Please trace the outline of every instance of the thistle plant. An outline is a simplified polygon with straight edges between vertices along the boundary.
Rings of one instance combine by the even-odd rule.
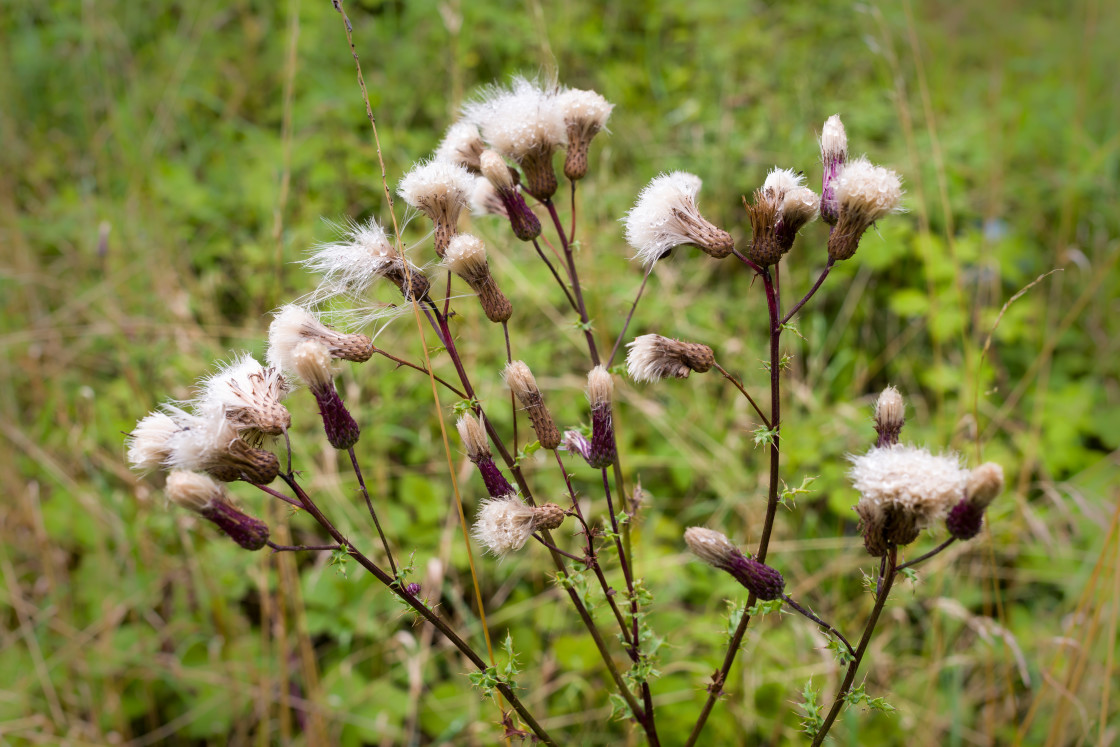
[[[750,622],[765,610],[787,609],[808,619],[834,641],[843,674],[833,699],[810,703],[806,729],[814,744],[822,743],[845,704],[878,701],[852,686],[895,580],[901,572],[982,531],[984,512],[1002,488],[1002,470],[992,463],[968,469],[958,456],[902,442],[906,402],[894,387],[881,393],[873,415],[877,437],[868,451],[850,458],[862,547],[879,562],[873,605],[855,645],[841,632],[854,623],[827,622],[791,596],[783,562],[769,553],[779,507],[783,442],[781,337],[840,261],[853,260],[870,227],[902,208],[900,176],[863,158],[849,159],[847,135],[838,115],[828,119],[821,133],[822,194],[810,190],[801,171],[776,166],[743,203],[752,238],[740,244],[699,210],[700,176],[682,171],[665,172],[636,192],[635,204],[621,219],[641,283],[622,326],[605,334],[592,325],[574,247],[578,186],[594,165],[594,141],[604,133],[613,106],[598,93],[519,77],[508,86],[493,85],[466,105],[435,152],[400,178],[396,192],[431,223],[430,241],[406,248],[398,229],[373,219],[348,224],[341,239],[315,248],[303,265],[322,276],[319,286],[276,312],[268,330],[267,367],[245,354],[203,381],[196,401],[167,404],[140,420],[128,439],[128,459],[139,471],[166,470],[169,502],[201,515],[244,549],[283,552],[342,552],[443,636],[475,667],[469,678],[498,703],[505,737],[528,736],[550,745],[566,743],[531,710],[514,679],[513,644],[506,639],[510,665],[497,667],[486,630],[482,645],[426,600],[397,557],[410,552],[407,528],[383,524],[384,499],[367,491],[360,453],[364,403],[345,403],[335,381],[342,365],[358,366],[378,356],[395,362],[403,375],[422,375],[456,401],[458,446],[478,471],[472,520],[458,503],[472,576],[477,551],[511,564],[523,553],[537,553],[554,565],[555,581],[599,654],[616,715],[631,722],[649,745],[659,745],[656,687],[661,637],[649,625],[650,592],[635,561],[633,522],[641,510],[640,487],[628,484],[627,455],[618,448],[627,419],[615,399],[615,356],[626,348],[625,370],[633,384],[652,385],[714,371],[747,400],[759,422],[768,476],[764,518],[753,553],[741,550],[730,537],[746,533],[743,527],[689,527],[679,545],[742,585],[741,610],[710,678],[686,745],[696,744],[722,695]],[[731,371],[743,361],[723,360],[706,342],[678,340],[672,324],[631,337],[630,322],[655,266],[676,251],[680,262],[722,262],[721,272],[757,279],[769,313],[757,331],[746,318],[733,334],[762,331],[768,341],[765,394],[751,395],[755,383]],[[493,216],[509,249],[529,243],[558,285],[540,291],[568,313],[583,332],[585,345],[562,361],[524,360],[509,327],[518,310],[503,291],[481,238],[459,230],[463,212],[472,204],[479,216]],[[376,534],[341,530],[328,501],[310,492],[287,436],[294,422],[312,421],[317,411],[326,442],[346,454]],[[245,492],[298,508],[291,521],[314,525],[327,539],[315,546],[278,546],[264,523],[235,507],[228,483]],[[406,351],[382,350],[367,331],[337,329],[324,321],[341,306],[354,312],[337,318],[415,326],[419,335],[433,335],[442,354],[411,361]],[[559,426],[534,371],[585,376],[589,430]],[[485,345],[485,339],[463,340],[451,319],[475,304],[501,334],[502,368],[467,366],[463,345]],[[823,265],[815,284],[786,309],[777,279],[782,261]],[[818,216],[831,227],[824,247],[802,246],[801,229]],[[576,470],[590,469],[601,493],[590,500],[578,493],[571,475]],[[907,561],[903,556],[927,531],[948,534],[940,545]],[[510,397],[480,398],[479,382],[504,380]],[[516,423],[528,421],[534,440],[519,451]],[[476,603],[484,629],[486,608],[476,582]],[[376,301],[382,288],[395,289],[395,302]],[[555,163],[562,149],[566,196]],[[534,471],[524,469],[524,457],[537,451]]]

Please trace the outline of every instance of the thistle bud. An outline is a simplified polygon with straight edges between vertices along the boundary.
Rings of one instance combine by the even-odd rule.
[[[257,550],[265,546],[269,537],[269,528],[264,522],[243,513],[233,506],[224,487],[205,475],[195,472],[175,470],[169,474],[165,488],[168,498],[174,503],[198,514],[215,524],[219,529],[242,547],[249,550]]]
[[[494,150],[486,150],[480,155],[481,171],[494,189],[504,208],[504,213],[510,222],[511,228],[516,237],[523,241],[530,241],[538,237],[542,231],[540,221],[527,204],[514,182],[511,172],[504,159]]]
[[[820,141],[821,158],[823,166],[822,191],[820,202],[821,219],[830,225],[835,225],[839,216],[839,208],[836,197],[836,186],[840,173],[847,161],[848,153],[847,136],[839,115],[833,115],[827,119],[822,130]]]
[[[691,372],[706,373],[715,363],[714,354],[710,347],[697,343],[688,343],[654,334],[641,335],[628,344],[627,369],[629,376],[636,382],[656,382],[663,378],[687,378]]]
[[[507,321],[512,313],[512,305],[497,285],[490,271],[485,248],[481,240],[468,234],[457,234],[451,240],[446,252],[445,259],[448,268],[462,279],[474,290],[487,317],[492,322],[499,323]]]
[[[484,500],[480,505],[478,516],[472,530],[472,536],[491,554],[499,556],[521,549],[535,531],[559,528],[566,514],[557,504],[549,503],[534,507],[526,504],[514,494]]]
[[[494,462],[481,417],[465,414],[459,418],[456,425],[469,457],[478,468],[490,496],[495,498],[516,492]]]
[[[614,463],[616,456],[616,449],[612,419],[613,380],[610,373],[601,365],[593,368],[588,376],[588,397],[591,404],[592,420],[592,437],[587,456],[588,464],[594,468],[603,469]]]
[[[685,532],[684,536],[686,543],[695,555],[706,563],[727,572],[760,600],[769,601],[780,598],[784,592],[784,579],[778,571],[742,553],[722,534],[713,530],[699,527],[690,527]]]
[[[898,443],[901,430],[905,422],[905,403],[899,391],[894,386],[888,386],[880,395],[875,403],[874,421],[875,429],[878,434],[877,446],[881,448]]]
[[[989,462],[977,467],[969,476],[966,488],[966,496],[949,512],[946,522],[950,535],[957,539],[966,540],[975,537],[980,531],[985,510],[1003,489],[1004,481],[1002,468],[997,464]]]
[[[503,372],[503,377],[511,390],[527,412],[541,446],[547,449],[556,449],[561,443],[560,434],[546,405],[529,367],[523,361],[512,361]]]

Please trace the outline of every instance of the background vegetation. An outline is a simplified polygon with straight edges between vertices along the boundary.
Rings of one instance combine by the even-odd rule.
[[[617,222],[652,175],[679,167],[704,177],[703,209],[742,240],[749,231],[740,202],[776,163],[818,175],[815,137],[826,116],[841,112],[854,149],[905,174],[909,214],[886,222],[831,277],[801,320],[785,404],[784,477],[792,485],[814,475],[813,491],[779,520],[771,557],[799,597],[847,631],[870,607],[859,574],[871,566],[856,534],[843,456],[870,443],[869,401],[889,381],[909,397],[907,439],[1004,464],[1009,484],[981,538],[942,556],[892,599],[864,675],[898,710],[889,716],[851,710],[834,733],[839,744],[1117,744],[1116,633],[1120,612],[1117,458],[1120,437],[1118,217],[1120,86],[1114,67],[1120,9],[1108,2],[771,2],[485,3],[364,1],[347,4],[378,121],[390,183],[432,148],[475,86],[519,72],[557,69],[566,85],[596,88],[616,104],[611,138],[598,138],[580,212],[581,263],[601,339],[612,337],[640,280]],[[124,465],[123,433],[165,397],[188,398],[191,383],[236,349],[263,354],[268,311],[312,288],[294,261],[334,232],[320,218],[388,216],[375,153],[339,17],[328,1],[149,3],[63,0],[3,5],[0,19],[0,382],[0,742],[88,744],[306,743],[323,734],[339,744],[492,743],[498,711],[467,687],[462,661],[354,569],[346,576],[320,559],[248,554],[164,504],[157,478],[137,478]],[[656,687],[664,742],[681,741],[723,652],[725,601],[743,590],[683,556],[682,528],[703,522],[750,546],[762,512],[763,453],[750,445],[751,415],[735,392],[710,375],[657,387],[620,386],[625,471],[648,491],[636,563],[656,596],[653,627],[670,635]],[[480,641],[428,381],[374,360],[345,378],[349,402],[363,401],[361,453],[397,546],[415,550],[418,573],[458,624]],[[594,651],[548,580],[540,552],[479,566],[493,632],[511,632],[545,725],[572,744],[615,744],[630,727],[612,721]],[[796,702],[807,680],[834,691],[835,668],[810,624],[788,617],[755,626],[706,734],[713,744],[798,744]],[[748,275],[690,255],[660,266],[633,328],[708,342],[758,387],[764,380],[765,303]],[[580,342],[543,272],[489,222],[476,220],[515,305],[515,346],[532,362],[564,424],[582,417]],[[308,481],[357,528],[367,525],[306,396],[294,401],[296,450]],[[813,227],[789,257],[782,286],[798,296],[823,264],[823,228]],[[495,368],[499,339],[471,308],[459,328],[480,370]],[[406,318],[378,338],[382,347],[418,356],[417,332]],[[1012,294],[1053,268],[1051,274],[996,318]],[[469,510],[482,489],[462,470]],[[274,531],[284,534],[288,512],[270,507]],[[241,486],[241,503],[265,513],[261,499]],[[495,376],[481,395],[502,396]],[[299,540],[310,523],[292,516]]]

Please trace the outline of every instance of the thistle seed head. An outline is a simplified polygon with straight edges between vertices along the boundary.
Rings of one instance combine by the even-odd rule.
[[[269,537],[269,529],[265,523],[242,512],[233,506],[224,487],[209,477],[199,473],[176,470],[170,473],[164,490],[171,502],[199,514],[211,522],[243,548],[250,550],[258,550],[266,544]]]
[[[846,132],[838,114],[827,119],[823,127],[820,139],[821,158],[823,167],[822,190],[820,204],[821,219],[830,225],[835,225],[839,215],[839,206],[836,200],[836,183],[848,157],[848,146]]]
[[[464,120],[460,120],[449,127],[443,139],[437,148],[435,155],[436,160],[449,162],[462,167],[474,174],[481,173],[480,156],[485,146],[477,127],[474,123]]]
[[[298,376],[293,355],[298,345],[307,340],[312,340],[326,347],[331,358],[348,360],[354,362],[364,362],[372,356],[374,350],[372,342],[366,335],[341,333],[323,324],[316,314],[296,304],[289,304],[277,311],[269,329],[268,365],[290,376]]]
[[[481,415],[477,417],[469,413],[461,416],[457,421],[456,426],[469,458],[473,462],[477,464],[480,459],[492,457],[492,454]]]
[[[555,449],[560,445],[561,439],[560,434],[537,386],[535,379],[528,366],[523,361],[511,361],[503,371],[503,378],[518,400],[526,410],[541,446],[550,450]]]
[[[641,335],[628,344],[627,369],[630,378],[636,382],[645,382],[654,383],[663,378],[687,378],[692,371],[703,373],[708,371],[715,363],[714,355],[711,348],[701,344],[684,342],[654,334]]]
[[[435,233],[435,249],[438,256],[442,258],[449,242],[456,230],[459,216],[463,208],[468,206],[473,187],[473,175],[462,166],[448,161],[433,160],[415,165],[403,178],[398,188],[398,193],[408,204],[424,213],[433,222]]]
[[[564,168],[565,176],[574,182],[586,176],[588,166],[588,150],[590,142],[605,126],[613,107],[605,98],[596,92],[588,90],[568,89],[557,95],[557,105],[561,112],[566,127],[567,137],[567,152]]]
[[[861,157],[846,164],[835,183],[835,198],[838,208],[838,218],[834,229],[829,237],[828,250],[830,258],[836,261],[847,259],[854,255],[863,234],[873,223],[891,213],[899,212],[902,198],[901,178],[891,170],[873,165],[865,158]]]
[[[557,528],[562,523],[565,513],[555,504],[545,504],[539,507],[529,506],[514,494],[482,500],[471,535],[491,554],[501,556],[522,548],[536,530]]]
[[[731,253],[734,243],[730,235],[712,224],[701,215],[697,206],[697,196],[702,183],[698,176],[680,171],[657,176],[642,190],[634,206],[624,219],[626,240],[637,251],[635,256],[647,269],[674,247],[687,244],[695,245],[714,258],[724,258]]]
[[[875,428],[879,436],[877,446],[882,447],[891,446],[898,443],[901,430],[905,422],[905,403],[899,391],[894,386],[888,386],[879,396],[875,405],[874,420]]]
[[[365,224],[349,222],[342,228],[343,234],[339,241],[319,245],[302,263],[304,267],[323,276],[319,286],[310,296],[312,303],[322,303],[338,297],[347,298],[364,296],[377,281],[384,279],[393,283],[406,298],[421,298],[428,293],[429,283],[421,269],[405,259],[393,245],[383,227],[372,216]]]
[[[259,443],[267,436],[278,436],[290,426],[291,415],[280,402],[291,390],[291,386],[276,368],[262,366],[249,353],[244,353],[203,381],[201,399],[202,403],[216,402],[224,406],[226,415],[242,437],[253,443]]]

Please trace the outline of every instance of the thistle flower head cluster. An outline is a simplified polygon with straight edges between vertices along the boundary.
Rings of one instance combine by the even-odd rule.
[[[518,400],[526,410],[533,428],[542,447],[546,449],[555,449],[560,445],[561,437],[550,412],[545,404],[532,372],[524,362],[516,360],[509,363],[502,373],[504,380]]]
[[[588,168],[588,148],[591,141],[596,134],[604,129],[613,107],[603,96],[594,91],[574,89],[568,89],[558,93],[556,104],[560,111],[566,128],[567,138],[567,151],[564,168],[565,176],[574,182],[586,176]]]
[[[926,449],[900,444],[886,447],[875,447],[862,455],[850,457],[853,466],[849,475],[860,497],[855,509],[860,516],[866,549],[874,556],[884,555],[891,545],[905,545],[914,541],[921,531],[943,516],[964,497],[969,472],[961,467],[959,458],[955,455],[934,455]]]
[[[727,572],[760,600],[768,601],[780,598],[784,592],[784,579],[778,571],[742,553],[722,533],[701,527],[691,527],[685,530],[684,539],[689,548],[699,559],[712,566]]]
[[[512,305],[499,288],[490,270],[484,245],[481,239],[469,234],[457,234],[450,240],[445,257],[445,263],[450,270],[465,281],[474,290],[487,317],[491,321],[497,323],[508,321],[512,313]]]
[[[552,502],[538,506],[530,506],[513,493],[508,495],[482,500],[472,532],[473,537],[491,554],[501,556],[520,549],[536,531],[555,529],[561,525],[565,516],[564,510]]]
[[[460,120],[449,127],[435,153],[435,160],[449,162],[462,167],[476,175],[481,171],[479,156],[485,148],[485,144],[475,123],[464,120]]]
[[[673,248],[682,245],[695,245],[714,258],[724,258],[731,253],[734,243],[730,234],[714,225],[701,215],[697,206],[697,197],[702,183],[700,178],[691,173],[676,171],[655,178],[642,190],[634,206],[624,219],[626,240],[636,251],[635,258],[648,268]]]
[[[258,444],[266,437],[280,435],[290,426],[291,415],[280,402],[291,390],[291,386],[282,374],[272,366],[264,367],[246,352],[203,381],[200,400],[204,403],[214,402],[223,406],[227,418],[242,437],[251,443]]]
[[[837,221],[828,241],[828,256],[835,261],[847,259],[854,255],[863,234],[873,223],[889,214],[899,211],[902,197],[901,178],[894,171],[874,165],[865,158],[861,157],[846,163],[835,182],[835,200],[838,212]]]
[[[277,311],[269,329],[268,364],[287,375],[298,376],[293,355],[297,346],[307,340],[313,340],[323,345],[332,358],[364,363],[372,356],[374,350],[371,339],[364,334],[339,332],[322,323],[317,315],[304,307],[294,304],[287,304]]]
[[[655,383],[663,378],[687,378],[691,372],[705,373],[715,364],[713,349],[705,345],[680,341],[655,334],[646,334],[638,337],[628,344],[627,369],[630,378],[637,382]]]
[[[473,189],[473,177],[467,169],[453,162],[437,159],[415,165],[403,178],[397,191],[409,205],[421,211],[433,222],[435,249],[438,256],[442,258],[451,239],[455,232],[462,209],[468,206]]]
[[[422,270],[404,258],[393,245],[383,227],[372,217],[365,223],[349,223],[339,241],[319,245],[302,264],[310,270],[323,276],[320,286],[310,295],[317,303],[336,297],[363,297],[378,280],[384,279],[393,283],[406,298],[423,298],[427,293],[430,285]]]
[[[566,127],[562,113],[557,104],[555,86],[546,86],[522,77],[515,77],[509,89],[498,87],[489,89],[479,99],[464,106],[464,118],[475,124],[490,147],[520,165],[525,175],[525,190],[541,201],[548,200],[554,194],[558,185],[552,162],[552,154],[565,143]]]
[[[238,430],[227,415],[225,406],[217,402],[203,404],[196,414],[169,404],[143,418],[126,440],[129,461],[135,469],[148,470],[159,467],[205,472],[222,481],[244,480],[265,485],[275,479],[279,469],[278,459],[271,452],[253,447],[239,437]]]
[[[265,523],[238,510],[231,502],[225,487],[208,476],[200,473],[181,470],[174,470],[168,476],[165,488],[166,495],[171,502],[196,513],[210,521],[243,548],[250,550],[258,550],[265,546],[269,537],[269,528]]]

